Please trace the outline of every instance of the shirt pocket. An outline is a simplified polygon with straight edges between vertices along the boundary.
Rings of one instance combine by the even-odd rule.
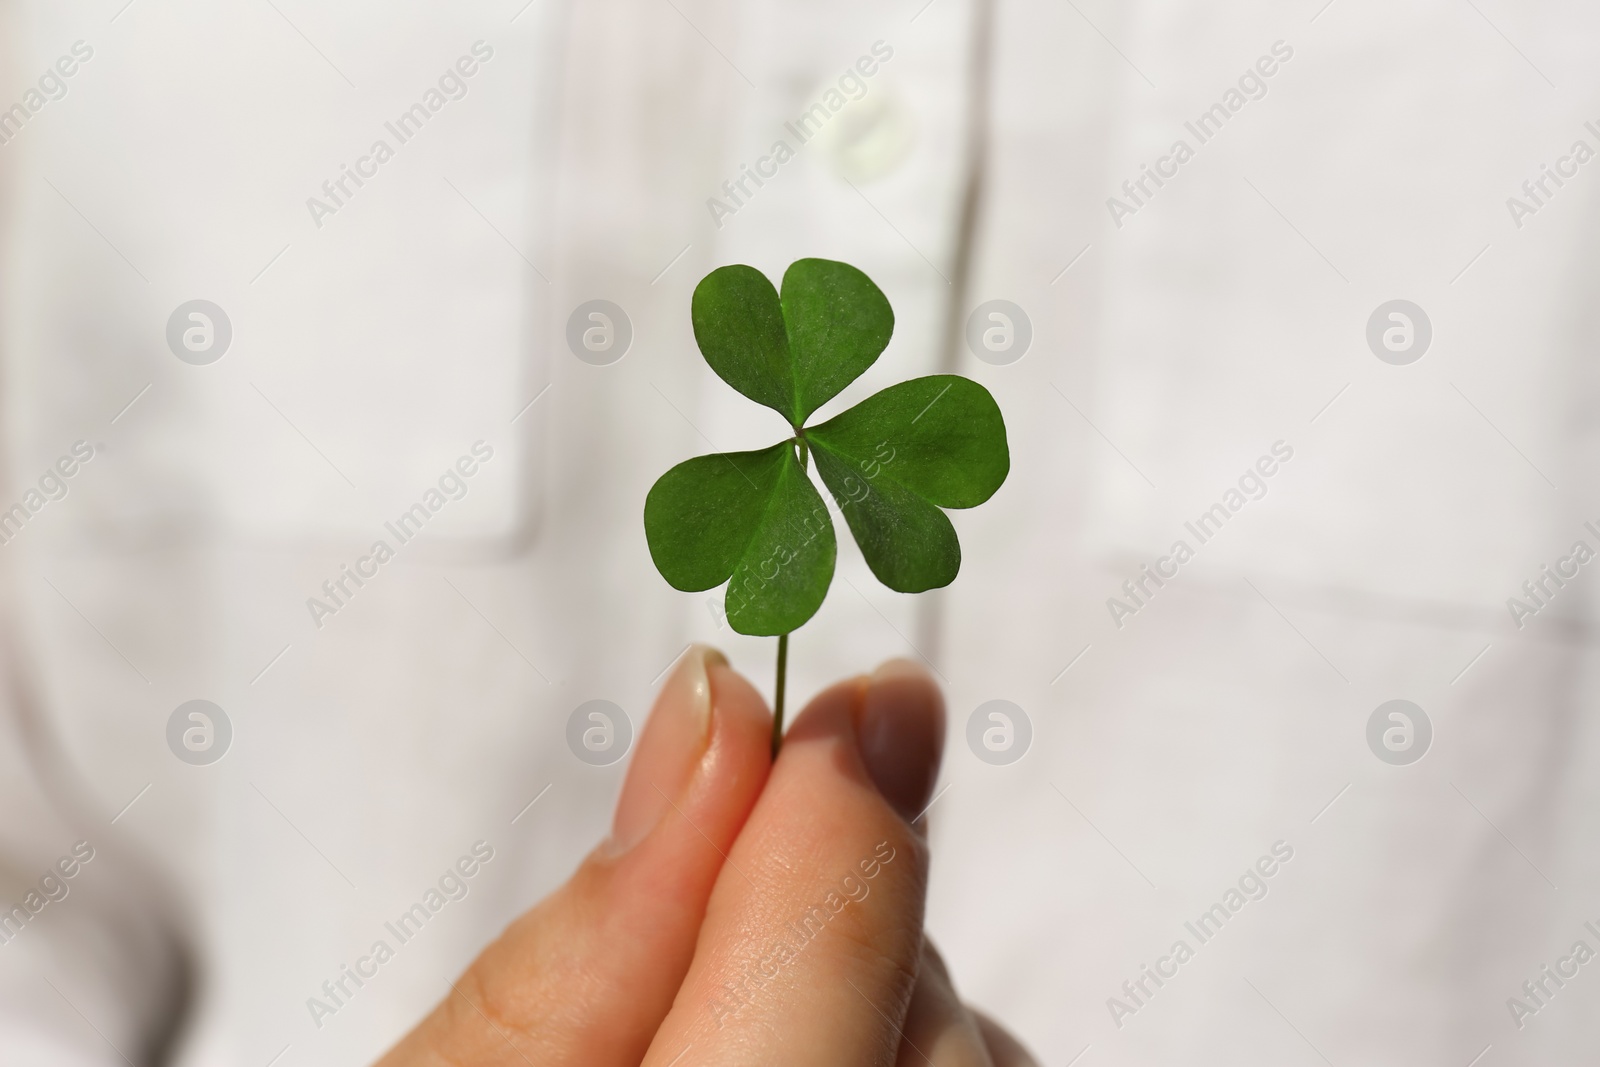
[[[442,7],[398,21],[376,2],[280,15],[273,9],[133,10],[111,27],[38,3],[13,55],[17,70],[46,74],[67,56],[74,72],[7,145],[12,207],[8,232],[5,330],[13,483],[23,492],[80,440],[94,453],[65,485],[73,501],[29,512],[51,539],[124,540],[201,530],[246,543],[364,549],[400,514],[427,515],[424,544],[470,554],[494,553],[523,543],[534,529],[542,487],[537,409],[528,407],[549,379],[542,348],[548,283],[540,269],[554,145],[557,9],[528,11],[515,22]]]

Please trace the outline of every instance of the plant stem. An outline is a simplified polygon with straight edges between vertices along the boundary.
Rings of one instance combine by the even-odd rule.
[[[789,634],[782,634],[778,639],[774,716],[771,750],[774,761],[778,754],[782,739],[788,644]]]
[[[773,731],[771,749],[775,761],[781,745],[783,727],[788,645],[789,634],[781,634],[778,639]],[[799,453],[799,461],[803,471],[808,467],[809,447],[802,430],[797,427],[795,440]]]

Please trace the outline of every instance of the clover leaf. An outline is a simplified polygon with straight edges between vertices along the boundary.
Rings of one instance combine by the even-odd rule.
[[[885,296],[864,273],[847,264],[819,259],[802,259],[785,271],[781,296],[758,270],[738,264],[717,269],[700,282],[693,295],[691,312],[696,340],[709,366],[742,394],[781,413],[797,431],[808,416],[872,365],[887,345],[893,330],[893,313]]]
[[[657,480],[645,500],[644,523],[651,557],[667,582],[681,591],[703,591],[726,583],[726,617],[735,632],[780,637],[774,749],[780,736],[788,637],[820,609],[835,571],[836,543],[832,519],[807,470],[811,458],[874,575],[892,590],[913,593],[948,585],[959,572],[962,551],[945,510],[978,506],[995,493],[1009,472],[1009,453],[1002,413],[984,386],[958,375],[931,375],[890,386],[818,426],[806,427],[807,419],[872,365],[890,341],[894,319],[888,300],[867,275],[846,263],[802,258],[787,268],[780,293],[756,268],[724,265],[701,280],[692,297],[691,316],[696,340],[707,363],[728,385],[786,418],[793,435],[765,450],[699,456],[676,465]]]
[[[739,633],[780,636],[798,628],[820,608],[833,575],[836,551],[832,522],[817,491],[798,462],[793,445],[787,441],[760,451],[701,456],[676,465],[656,482],[646,499],[645,523],[652,556],[667,582],[680,590],[699,591],[730,583],[725,599],[729,624]]]

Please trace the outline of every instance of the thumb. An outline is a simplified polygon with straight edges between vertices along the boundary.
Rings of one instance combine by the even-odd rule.
[[[690,962],[711,888],[768,775],[770,718],[762,697],[712,649],[696,646],[690,649],[657,700],[625,780],[610,838],[592,853],[563,887],[515,921],[469,968],[438,1008],[380,1061],[380,1067],[445,1063],[523,1067],[527,1063],[597,1067],[638,1063],[670,1006]]]

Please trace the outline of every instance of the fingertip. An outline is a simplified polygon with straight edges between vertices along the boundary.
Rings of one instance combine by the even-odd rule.
[[[715,662],[708,663],[708,676],[711,686],[713,715],[725,718],[729,728],[745,733],[758,729],[765,738],[770,732],[772,715],[763,696],[747,678],[730,666],[724,657]]]
[[[838,683],[814,697],[793,724],[785,737],[785,749],[817,740],[841,745],[842,769],[851,764],[903,821],[912,825],[928,803],[941,766],[946,730],[946,708],[942,690],[925,668],[907,658],[885,660],[874,672]]]
[[[653,832],[675,805],[698,806],[700,802],[745,792],[739,787],[752,778],[764,778],[771,761],[767,741],[771,718],[763,698],[749,681],[730,667],[723,653],[707,645],[693,645],[687,650],[664,686],[646,723],[619,798],[611,837],[601,850],[603,858],[616,858],[630,851]]]
[[[746,792],[740,787],[751,780],[764,781],[771,767],[770,739],[772,716],[763,697],[753,684],[724,661],[708,665],[711,703],[710,741],[697,783],[725,792]]]
[[[644,839],[659,822],[670,802],[689,782],[711,739],[713,693],[709,671],[726,660],[719,651],[704,645],[692,645],[682,655],[661,690],[640,735],[616,806],[610,838],[603,851],[612,857],[627,852]]]
[[[903,819],[910,821],[920,814],[930,798],[940,767],[946,731],[944,694],[926,669],[908,659],[886,660],[868,679],[859,714],[859,742],[863,761],[877,789]]]

